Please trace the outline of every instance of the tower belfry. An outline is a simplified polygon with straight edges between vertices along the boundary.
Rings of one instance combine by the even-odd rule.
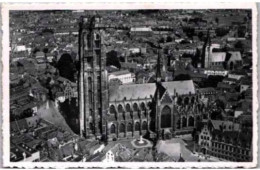
[[[105,133],[105,122],[103,122],[103,117],[106,113],[108,106],[108,91],[107,76],[107,72],[105,68],[106,63],[106,59],[103,42],[103,30],[101,26],[100,28],[101,18],[99,17],[95,16],[91,18],[86,18],[82,17],[79,27],[79,55],[80,61],[79,84],[79,96],[80,126],[80,132],[81,136],[86,137],[99,137]]]

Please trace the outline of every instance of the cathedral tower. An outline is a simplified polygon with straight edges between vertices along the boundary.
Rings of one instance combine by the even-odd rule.
[[[102,120],[107,111],[108,105],[108,89],[107,72],[105,68],[106,64],[106,59],[103,42],[103,35],[104,33],[101,24],[101,18],[96,16],[91,18],[82,18],[79,27],[79,55],[80,61],[79,84],[79,91],[80,131],[81,136],[89,138],[94,137],[101,137],[101,135],[105,133],[105,122]]]

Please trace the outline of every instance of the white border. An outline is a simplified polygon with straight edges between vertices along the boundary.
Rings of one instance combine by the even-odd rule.
[[[167,2],[144,2],[140,3],[136,2],[115,2],[93,3],[95,2],[87,3],[49,3],[13,4],[8,4],[6,3],[2,5],[2,15],[3,21],[2,25],[3,35],[3,43],[2,41],[3,48],[2,59],[3,71],[2,76],[3,90],[3,98],[2,103],[3,109],[2,113],[3,117],[3,167],[23,167],[30,168],[39,167],[48,168],[53,167],[57,168],[80,167],[98,167],[102,168],[117,167],[140,168],[140,167],[147,168],[154,167],[163,168],[167,167],[178,168],[186,168],[190,167],[205,168],[207,167],[212,168],[219,168],[230,167],[230,168],[241,167],[248,168],[257,166],[257,141],[258,137],[257,114],[258,105],[257,94],[258,87],[257,80],[257,46],[256,42],[257,30],[257,11],[256,4],[251,2],[227,3],[220,2],[216,3],[212,3],[206,2],[202,3],[194,2],[181,2],[183,3],[175,2]],[[252,9],[253,35],[252,39],[253,43],[252,49],[253,53],[253,128],[254,126],[253,135],[253,161],[244,163],[238,162],[187,162],[183,163],[179,162],[131,162],[127,163],[121,162],[110,163],[94,162],[30,162],[32,163],[24,162],[10,162],[10,136],[9,132],[10,128],[9,119],[9,57],[9,10],[46,10],[48,9],[56,10],[61,9],[62,10],[87,9],[93,10],[104,9],[108,10],[119,9]]]

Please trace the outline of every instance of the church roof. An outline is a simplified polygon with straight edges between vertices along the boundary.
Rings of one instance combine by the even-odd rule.
[[[127,100],[132,99],[138,99],[138,98],[142,99],[146,98],[150,98],[151,94],[153,96],[155,92],[156,88],[156,87],[155,83],[148,83],[144,84],[135,84],[123,85],[119,86],[117,90],[111,92],[109,97],[110,99],[110,101],[121,101],[125,99]]]
[[[192,80],[186,80],[184,81],[179,81],[163,82],[162,84],[167,90],[171,96],[175,96],[174,91],[177,91],[175,92],[179,94],[177,95],[185,95],[191,93],[191,94],[195,94],[195,88],[194,84]]]
[[[154,83],[147,83],[143,84],[134,84],[120,85],[117,90],[110,91],[109,100],[112,101],[119,101],[133,99],[138,99],[150,98],[150,96],[154,96],[156,89],[156,84]],[[162,82],[162,86],[166,88],[170,95],[173,96],[175,95],[175,91],[179,95],[183,95],[191,93],[191,94],[195,94],[195,88],[192,80],[186,80],[184,81],[176,81],[166,82]]]

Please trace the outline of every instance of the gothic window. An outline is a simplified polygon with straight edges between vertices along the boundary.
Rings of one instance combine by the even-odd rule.
[[[134,111],[138,111],[138,107],[137,103],[134,103],[133,108]]]
[[[200,116],[197,116],[196,120],[197,118],[197,122],[200,122]]]
[[[142,111],[145,111],[145,103],[143,101],[140,106]]]
[[[147,122],[145,120],[142,124],[142,130],[147,130]]]
[[[101,97],[102,93],[101,95],[101,90],[99,88],[97,91],[97,101],[99,105],[100,103]]]
[[[91,48],[91,34],[88,34],[87,37],[87,45],[88,49]]]
[[[191,102],[191,104],[194,104],[195,102],[195,97],[192,97]]]
[[[92,91],[90,89],[88,92],[89,99],[89,103],[92,103]]]
[[[131,111],[130,104],[126,104],[126,111],[129,112]]]
[[[189,98],[187,96],[184,100],[184,104],[187,105],[189,104]]]
[[[100,89],[101,89],[101,77],[99,76],[97,76],[97,88]]]
[[[180,119],[178,119],[177,124],[177,129],[180,129],[181,122]]]
[[[194,126],[194,119],[191,115],[189,118],[188,125],[189,126]]]
[[[110,109],[110,113],[115,114],[116,112],[115,106],[113,105],[111,105],[109,111]]]
[[[123,132],[124,134],[125,130],[125,124],[121,123],[120,125],[120,129],[119,129],[121,133]]]
[[[96,63],[99,67],[100,65],[100,63],[101,59],[100,61],[101,57],[101,51],[99,50],[95,50],[96,58]]]
[[[161,115],[161,128],[166,128],[171,127],[171,110],[169,106],[165,106],[162,110]]]
[[[141,123],[137,122],[135,124],[135,131],[140,131],[140,124]]]
[[[100,41],[95,41],[95,46],[96,48],[100,48]]]
[[[132,132],[132,123],[129,122],[127,126],[127,132]]]
[[[148,102],[147,107],[148,105],[149,109],[152,109],[152,103],[150,102]]]
[[[100,35],[99,34],[95,34],[95,40],[100,40]]]
[[[110,128],[111,135],[112,134],[116,132],[116,128],[114,124],[112,124]]]
[[[91,130],[95,129],[93,127],[93,124],[91,123],[89,123],[89,129]]]
[[[90,77],[88,77],[88,89],[92,91],[92,78]]]
[[[188,118],[184,117],[182,119],[182,127],[186,127],[187,125],[187,119]]]
[[[182,98],[180,97],[178,97],[177,102],[178,105],[182,105]]]
[[[118,106],[118,111],[119,113],[123,113],[123,107],[120,103]]]

